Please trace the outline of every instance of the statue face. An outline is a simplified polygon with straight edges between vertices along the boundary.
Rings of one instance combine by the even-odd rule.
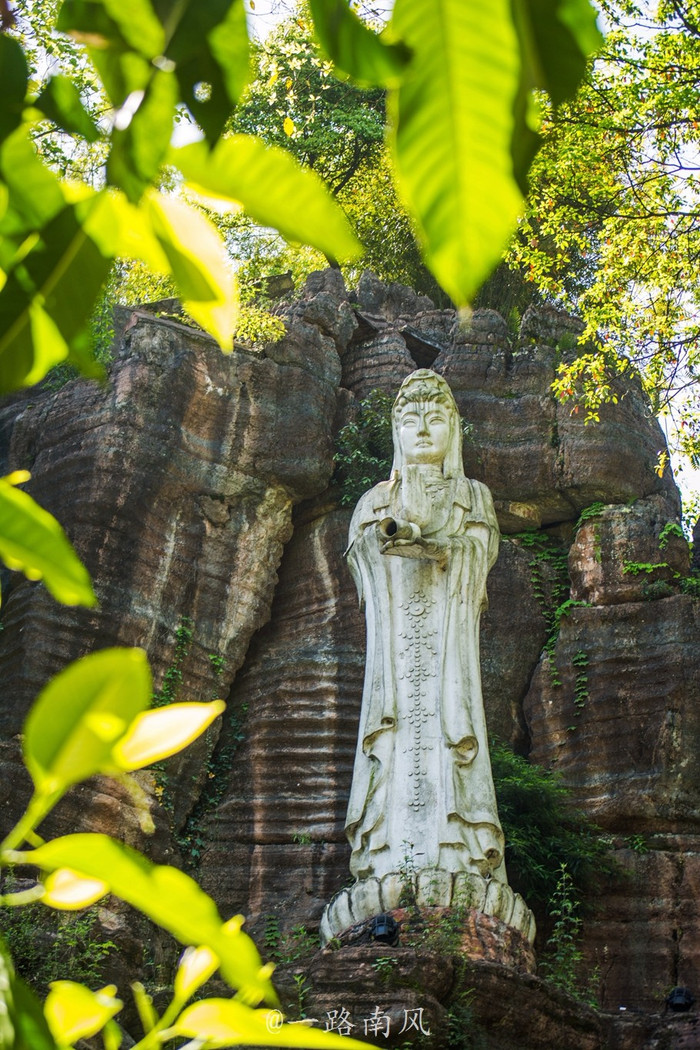
[[[450,432],[450,421],[447,409],[438,402],[408,403],[401,414],[399,424],[399,437],[405,462],[411,464],[429,464],[442,465],[448,448]]]

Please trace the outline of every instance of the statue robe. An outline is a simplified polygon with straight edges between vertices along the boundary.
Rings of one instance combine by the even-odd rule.
[[[352,846],[351,871],[359,880],[398,870],[410,859],[416,869],[440,868],[452,871],[475,871],[506,880],[503,858],[504,843],[497,812],[491,772],[481,690],[479,656],[479,619],[486,602],[486,577],[497,555],[499,532],[488,488],[463,476],[442,481],[438,495],[425,490],[418,467],[412,488],[422,491],[422,539],[437,542],[446,552],[446,561],[381,553],[378,524],[387,517],[415,519],[398,478],[375,486],[358,503],[350,525],[348,561],[367,618],[367,657],[359,736],[345,831]]]

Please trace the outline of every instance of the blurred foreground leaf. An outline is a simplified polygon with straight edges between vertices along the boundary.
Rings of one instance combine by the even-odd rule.
[[[87,571],[79,560],[59,523],[26,493],[14,486],[29,478],[25,471],[0,480],[0,557],[9,568],[21,571],[31,580],[42,579],[50,592],[57,600],[65,604],[96,605],[96,600]]]

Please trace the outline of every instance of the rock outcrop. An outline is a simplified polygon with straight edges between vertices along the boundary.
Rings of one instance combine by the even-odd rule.
[[[372,388],[392,392],[413,368],[429,366],[447,377],[469,430],[465,445],[465,472],[492,488],[504,537],[488,586],[490,607],[482,622],[482,676],[489,729],[532,759],[558,770],[576,800],[602,827],[626,876],[612,880],[585,926],[585,957],[600,970],[604,1006],[654,1010],[675,983],[700,989],[697,790],[700,754],[698,600],[684,591],[689,552],[679,529],[679,497],[669,470],[656,473],[664,438],[634,381],[591,427],[549,392],[559,359],[575,352],[578,324],[557,311],[529,311],[515,335],[493,311],[478,311],[466,322],[408,290],[364,277],[352,295],[334,270],[312,276],[299,300],[282,307],[288,334],[259,354],[242,348],[224,358],[205,335],[142,309],[129,314],[105,388],[78,380],[17,395],[0,408],[0,471],[31,469],[30,493],[61,521],[92,575],[100,602],[98,610],[70,610],[53,603],[41,585],[5,573],[0,641],[0,808],[7,825],[27,796],[18,761],[17,735],[33,697],[55,671],[86,651],[111,645],[143,645],[152,661],[156,689],[180,679],[180,698],[227,697],[227,716],[192,751],[170,763],[159,781],[142,774],[158,830],[148,845],[129,797],[109,781],[82,787],[65,799],[52,824],[112,831],[152,854],[194,870],[226,914],[242,911],[260,937],[271,918],[284,929],[317,924],[323,907],[348,879],[348,848],[342,831],[356,740],[364,665],[364,624],[343,559],[349,516],[331,479],[334,434]],[[475,1014],[488,1032],[500,1021],[500,1039],[487,1046],[652,1046],[653,1024],[631,1019],[623,1031],[593,1012],[579,1015],[538,980],[486,964],[475,973]],[[319,1005],[341,962],[345,949],[310,972]],[[504,1003],[529,1011],[530,1041],[518,1043],[516,1020]],[[444,1022],[451,991],[434,995]],[[571,588],[563,570],[568,550]]]

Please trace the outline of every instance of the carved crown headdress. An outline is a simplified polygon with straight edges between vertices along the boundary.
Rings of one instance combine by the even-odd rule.
[[[432,402],[438,402],[447,409],[450,423],[450,432],[447,451],[443,463],[443,473],[445,477],[464,476],[462,449],[462,438],[459,411],[449,386],[443,377],[428,369],[419,369],[410,374],[402,383],[393,406],[392,415],[392,428],[394,448],[394,459],[392,469],[392,477],[399,476],[404,465],[399,432],[400,419],[403,409],[410,404]]]

